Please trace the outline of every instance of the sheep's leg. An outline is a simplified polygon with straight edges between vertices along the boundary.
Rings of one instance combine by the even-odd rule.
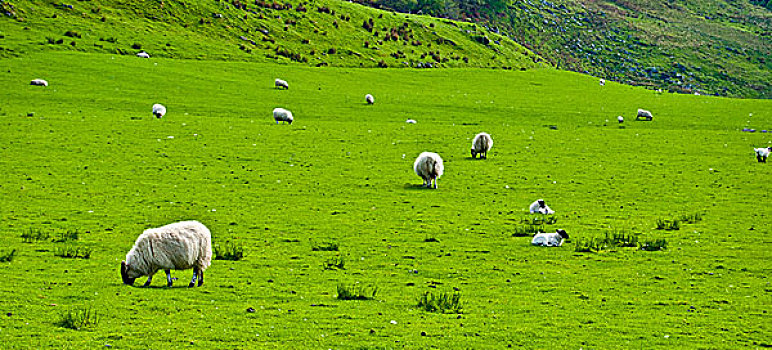
[[[190,282],[188,287],[190,288],[195,286],[195,284],[197,277],[198,273],[198,269],[197,267],[193,267],[193,276],[191,282]]]
[[[204,271],[200,269],[199,268],[198,274],[199,272],[199,277],[198,286],[200,287],[204,282]]]
[[[438,186],[437,183],[437,178],[434,178],[433,180],[434,182],[433,187],[435,190]]]
[[[172,287],[172,278],[170,272],[170,270],[166,269],[168,270],[164,270],[166,274],[167,280],[167,287]]]
[[[143,287],[148,287],[150,285],[152,280],[153,274],[149,274],[148,277],[147,281],[143,284]]]
[[[763,162],[761,155],[757,154],[756,157],[758,162]]]

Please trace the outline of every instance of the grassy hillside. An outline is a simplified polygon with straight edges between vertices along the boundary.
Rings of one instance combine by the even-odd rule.
[[[360,1],[395,8],[405,11],[418,11],[488,24],[491,32],[505,33],[562,69],[584,72],[627,83],[686,93],[716,94],[726,96],[762,98],[772,98],[772,13],[768,1],[755,1],[756,5],[749,1],[622,0],[552,0],[504,1],[496,0],[474,1],[459,0],[414,2],[395,0]]]
[[[313,66],[416,67],[494,67],[525,68],[535,66],[540,59],[519,45],[504,37],[487,33],[480,26],[435,19],[427,16],[410,16],[372,9],[346,2],[329,0],[264,2],[217,1],[211,0],[177,1],[131,0],[124,1],[102,0],[69,2],[49,1],[3,1],[1,6],[7,14],[0,19],[0,55],[10,57],[50,50],[113,53],[133,55],[144,49],[153,57],[230,60],[285,63],[295,62]]]
[[[0,340],[5,348],[335,348],[468,348],[729,349],[770,347],[769,295],[770,165],[755,162],[751,148],[770,144],[769,133],[742,133],[743,128],[770,130],[771,102],[665,94],[613,83],[600,88],[595,78],[552,70],[513,71],[469,69],[421,70],[318,68],[289,65],[237,63],[47,51],[4,60],[0,76],[0,164],[4,172],[0,186],[0,260],[15,249],[13,260],[0,262]],[[122,286],[118,266],[141,230],[184,219],[198,219],[211,228],[215,247],[233,243],[245,250],[241,261],[214,260],[202,288],[186,289],[191,270],[174,272],[176,287],[165,290],[162,272],[150,289]],[[565,228],[573,238],[561,248],[532,248],[529,238],[512,235],[526,227],[528,204],[541,197],[556,211],[557,222],[540,229]],[[608,246],[597,252],[577,252],[585,241],[621,231],[640,240],[666,239],[668,249],[657,251]],[[423,190],[411,164],[421,151],[439,152],[447,168],[437,190]],[[460,294],[462,313],[434,314],[416,307],[425,292]],[[496,141],[486,161],[469,159],[469,146],[475,133],[488,131]],[[337,287],[357,285],[378,288],[375,300],[339,301]],[[97,311],[96,324],[77,331],[66,327],[68,311]],[[670,231],[655,229],[656,221],[701,213],[702,219]],[[281,106],[295,112],[293,125],[274,125],[270,109]],[[59,257],[67,247],[91,249],[89,259]],[[150,105],[163,102],[170,112],[160,121],[150,114]],[[634,122],[634,112],[641,107],[653,111],[653,122]],[[293,89],[284,92],[271,87],[276,76],[287,78]],[[49,79],[48,88],[27,85],[33,76]],[[376,105],[365,105],[364,93],[375,94]],[[313,250],[336,243],[338,251]],[[620,114],[628,119],[621,127],[614,119]]]

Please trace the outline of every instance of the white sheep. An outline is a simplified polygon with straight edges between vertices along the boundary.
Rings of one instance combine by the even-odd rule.
[[[620,124],[624,122],[624,118],[622,116],[618,116],[617,119]]]
[[[437,179],[443,174],[444,170],[443,160],[438,154],[430,152],[422,152],[417,158],[414,163],[414,172],[424,180],[423,187],[431,188],[429,187],[437,188]]]
[[[275,108],[273,111],[273,117],[277,124],[281,121],[282,123],[286,122],[290,124],[294,121],[294,120],[293,116],[291,112],[283,108]]]
[[[599,81],[599,85],[601,86],[605,86],[606,81],[604,81],[606,80],[601,78]]]
[[[493,140],[489,134],[482,132],[475,136],[472,142],[471,152],[472,158],[475,158],[478,153],[482,159],[487,159],[487,153],[491,148],[493,144]]]
[[[279,89],[285,88],[283,89],[289,89],[289,86],[287,81],[280,79],[276,78],[278,79],[275,79],[275,87]]]
[[[650,121],[653,119],[653,116],[651,112],[647,110],[639,109],[638,108],[636,119],[644,119]]]
[[[121,264],[121,274],[124,284],[133,285],[136,278],[147,275],[148,278],[143,287],[149,286],[153,276],[158,270],[165,270],[168,288],[172,286],[171,269],[182,270],[193,268],[194,275],[188,287],[194,287],[198,277],[198,286],[202,286],[204,279],[204,272],[210,265],[212,256],[211,239],[211,233],[204,225],[197,221],[184,221],[145,230],[137,239],[134,245],[128,253],[125,260]]]
[[[769,148],[754,148],[754,150],[758,162],[766,163],[766,160],[769,155],[772,151],[772,147],[767,147]]]
[[[554,214],[554,211],[549,208],[545,203],[543,199],[538,199],[538,200],[534,202],[530,205],[529,212],[531,213],[550,214]]]
[[[140,58],[150,58],[150,56],[147,52],[143,51],[140,52],[135,55]]]
[[[30,81],[30,85],[37,86],[43,86],[47,87],[48,86],[48,82],[46,80],[40,79],[34,79]]]
[[[374,97],[370,94],[366,94],[365,97],[366,103],[370,105],[374,104]]]
[[[407,118],[406,123],[411,124],[416,124],[416,120],[412,119],[408,119]]]
[[[166,115],[166,111],[167,113],[165,106],[164,106],[160,104],[154,104],[152,107],[152,113],[159,119]]]
[[[533,237],[532,241],[532,245],[541,246],[554,247],[558,247],[562,245],[565,239],[569,239],[569,235],[567,234],[565,230],[559,229],[553,233],[538,233]]]

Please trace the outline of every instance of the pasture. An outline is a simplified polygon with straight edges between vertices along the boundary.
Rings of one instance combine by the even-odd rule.
[[[315,68],[270,64],[150,59],[104,54],[49,52],[5,60],[0,76],[0,217],[0,255],[16,250],[11,262],[0,262],[0,340],[3,348],[334,348],[416,348],[651,349],[729,349],[770,347],[770,273],[771,164],[757,164],[751,149],[772,142],[770,134],[740,132],[742,128],[772,129],[772,102],[657,93],[610,82],[601,88],[594,77],[545,69],[514,71],[475,69],[412,70]],[[243,260],[214,260],[202,288],[186,288],[192,271],[174,271],[175,286],[166,289],[162,272],[149,289],[122,285],[118,266],[142,230],[190,218],[209,226],[215,247],[233,243],[244,248]],[[537,198],[545,198],[558,221],[545,229],[564,228],[573,238],[559,248],[533,248],[528,237],[512,236],[529,217],[526,207]],[[575,252],[576,242],[623,231],[645,240],[666,239],[668,248],[657,252],[613,246],[598,252]],[[423,189],[411,166],[416,156],[423,151],[438,152],[446,161],[437,190]],[[460,294],[463,312],[443,314],[419,310],[418,299],[426,292]],[[490,133],[495,143],[486,160],[472,160],[469,151],[472,137],[481,130]],[[337,300],[337,287],[357,285],[378,290],[374,300]],[[96,312],[95,325],[76,330],[62,326],[66,312]],[[674,230],[655,230],[657,221],[697,214],[703,219]],[[275,106],[290,109],[296,118],[292,125],[275,125],[270,114]],[[87,259],[56,256],[69,247],[89,252]],[[638,107],[654,112],[653,122],[633,121]],[[161,120],[150,114],[153,103],[163,103],[169,111]],[[289,81],[287,92],[273,88],[274,77]],[[49,87],[28,86],[34,77],[49,80]],[[314,251],[330,243],[339,245],[337,251]],[[367,92],[376,96],[374,106],[364,103]],[[627,120],[621,127],[615,119],[620,114]]]

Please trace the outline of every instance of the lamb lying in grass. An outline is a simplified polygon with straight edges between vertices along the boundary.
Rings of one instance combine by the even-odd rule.
[[[193,277],[188,287],[194,287],[198,277],[198,286],[203,285],[204,272],[210,265],[212,256],[211,239],[211,233],[204,225],[197,221],[184,221],[146,230],[138,237],[134,245],[128,253],[125,260],[121,264],[121,274],[124,284],[133,285],[136,278],[147,275],[148,278],[143,287],[149,286],[153,276],[158,270],[164,270],[167,277],[167,286],[172,287],[171,269],[182,270],[193,268]]]
[[[545,203],[543,199],[538,199],[538,200],[532,203],[529,209],[530,214],[531,213],[550,214],[554,214],[554,211],[549,208]]]
[[[538,233],[533,237],[532,241],[532,245],[541,246],[554,247],[558,247],[562,245],[565,239],[569,239],[569,235],[563,229],[559,229],[553,233]]]
[[[43,86],[47,87],[48,86],[48,82],[46,80],[40,79],[34,79],[30,81],[30,85],[37,86]]]

